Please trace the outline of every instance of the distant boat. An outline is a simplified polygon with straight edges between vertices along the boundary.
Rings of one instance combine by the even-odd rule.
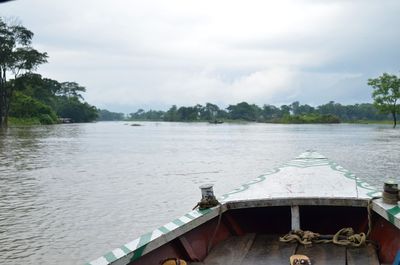
[[[212,124],[220,124],[225,123],[223,121],[219,120],[213,120],[211,121],[210,119],[209,123]]]
[[[72,118],[59,118],[59,123],[65,123],[63,124],[68,123],[73,123],[73,122]]]
[[[300,264],[307,265],[311,259],[312,264],[361,264],[366,265],[399,264],[396,257],[400,257],[400,208],[398,204],[388,204],[375,197],[382,194],[344,168],[315,152],[310,151],[302,154],[293,160],[269,171],[219,198],[220,205],[207,209],[196,209],[112,251],[88,264],[95,265],[121,265],[130,264],[135,265],[156,264],[223,265],[227,264],[246,265],[277,264],[277,265]],[[295,240],[297,234],[289,231],[307,231],[316,232],[311,234],[319,239],[330,239],[336,243],[320,243],[306,239],[301,243]],[[351,229],[355,230],[356,236],[351,237]],[[342,228],[352,228],[341,234]],[[351,241],[354,246],[360,243],[360,247],[351,246]],[[294,242],[284,242],[291,238]]]

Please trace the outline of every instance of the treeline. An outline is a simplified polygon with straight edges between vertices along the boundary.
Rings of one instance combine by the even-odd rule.
[[[49,124],[58,123],[60,118],[68,118],[68,121],[77,122],[88,122],[97,119],[97,109],[85,102],[81,93],[85,92],[85,88],[74,82],[61,82],[43,77],[39,74],[33,73],[41,64],[47,63],[48,56],[46,52],[40,52],[32,47],[33,32],[21,25],[16,23],[9,23],[4,19],[0,17],[0,128],[8,125],[9,120],[13,123],[32,123]],[[10,75],[13,79],[8,79]]]
[[[120,121],[125,119],[125,114],[123,113],[112,112],[104,109],[99,109],[98,112],[98,116],[97,120],[100,121]]]
[[[151,110],[147,111],[140,109],[134,113],[129,113],[128,120],[169,121],[218,121],[235,120],[259,122],[288,123],[332,123],[345,122],[368,121],[378,121],[391,119],[388,115],[379,113],[373,104],[367,103],[348,105],[332,102],[315,107],[306,104],[302,105],[297,101],[289,105],[283,105],[279,107],[272,105],[266,104],[261,107],[257,105],[244,102],[239,103],[235,105],[229,105],[226,109],[222,109],[215,104],[207,103],[203,106],[198,104],[194,106],[187,107],[183,106],[178,108],[175,104],[167,111],[159,111]]]
[[[14,90],[10,105],[10,118],[16,118],[22,120],[27,120],[31,123],[50,124],[58,123],[60,118],[68,118],[73,122],[90,122],[95,120],[98,115],[98,110],[93,106],[84,101],[82,94],[86,89],[75,82],[59,82],[53,79],[43,78],[40,74],[32,73],[27,73],[15,79],[8,81],[8,85],[13,86]]]

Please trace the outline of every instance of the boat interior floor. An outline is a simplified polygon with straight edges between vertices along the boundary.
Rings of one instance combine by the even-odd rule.
[[[239,265],[262,265],[260,264],[288,265],[290,256],[296,254],[303,254],[309,257],[313,265],[325,264],[336,265],[355,265],[359,264],[380,265],[374,245],[370,245],[359,248],[353,248],[335,245],[330,243],[326,244],[316,244],[307,247],[294,243],[285,243],[279,242],[279,235],[265,235],[247,234],[243,236],[233,236],[216,245],[210,252],[203,262],[193,262],[188,264],[193,265],[220,265],[224,264]]]

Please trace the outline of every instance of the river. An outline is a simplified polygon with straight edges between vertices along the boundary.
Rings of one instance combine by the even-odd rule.
[[[98,122],[100,123],[44,126],[16,127],[0,131],[0,264],[84,264],[185,213],[195,205],[201,195],[198,186],[205,183],[214,183],[216,195],[221,195],[247,181],[309,149],[317,151],[355,173],[365,181],[380,187],[384,179],[393,178],[400,182],[399,164],[400,160],[400,131],[391,129],[390,125],[322,125],[226,124],[142,122],[142,126],[130,126],[123,122]]]

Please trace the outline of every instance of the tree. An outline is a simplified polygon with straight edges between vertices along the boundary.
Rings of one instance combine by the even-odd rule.
[[[282,117],[289,116],[290,116],[291,107],[287,105],[281,105],[281,107],[280,108]]]
[[[105,109],[99,109],[98,112],[98,116],[97,120],[102,121],[119,121],[124,120],[125,115],[123,114],[125,113],[118,113],[109,111]]]
[[[11,25],[6,23],[4,19],[0,18],[0,127],[7,126],[10,107],[10,102],[12,98],[15,86],[7,81],[7,75],[11,73],[16,80],[21,75],[36,69],[38,65],[47,62],[47,53],[42,53],[32,48],[31,44],[33,33],[21,25]]]
[[[181,107],[177,110],[178,120],[181,121],[194,121],[198,120],[199,116],[199,108],[197,105],[193,107]]]
[[[63,82],[62,84],[61,82],[60,90],[56,92],[56,95],[60,96],[64,96],[69,98],[74,97],[75,97],[79,98],[83,100],[83,95],[82,97],[81,92],[86,92],[86,88],[79,85],[78,83],[74,82]]]
[[[280,109],[275,106],[267,104],[264,104],[262,111],[262,114],[265,120],[270,121],[274,119],[277,119],[280,115]]]
[[[219,111],[220,111],[219,107],[217,105],[210,103],[206,103],[206,105],[203,110],[201,114],[201,119],[211,121],[216,119]]]
[[[165,113],[164,117],[164,121],[176,121],[178,120],[177,107],[178,106],[174,105]]]
[[[227,109],[229,113],[230,118],[232,119],[236,119],[250,121],[254,121],[258,120],[262,112],[262,111],[257,105],[253,104],[251,105],[246,102],[242,102],[235,105],[229,105]]]
[[[57,106],[56,111],[59,116],[65,118],[71,118],[73,122],[89,122],[97,119],[98,115],[98,111],[95,107],[90,105],[86,102],[81,102],[78,97],[59,97],[56,106]]]
[[[395,128],[397,123],[396,113],[397,115],[400,111],[400,107],[397,103],[400,98],[400,78],[395,75],[391,75],[387,73],[383,73],[383,75],[379,77],[374,79],[368,79],[368,85],[373,87],[372,97],[374,100],[374,104],[379,111],[383,113],[388,113],[392,114],[393,120],[393,128]]]

